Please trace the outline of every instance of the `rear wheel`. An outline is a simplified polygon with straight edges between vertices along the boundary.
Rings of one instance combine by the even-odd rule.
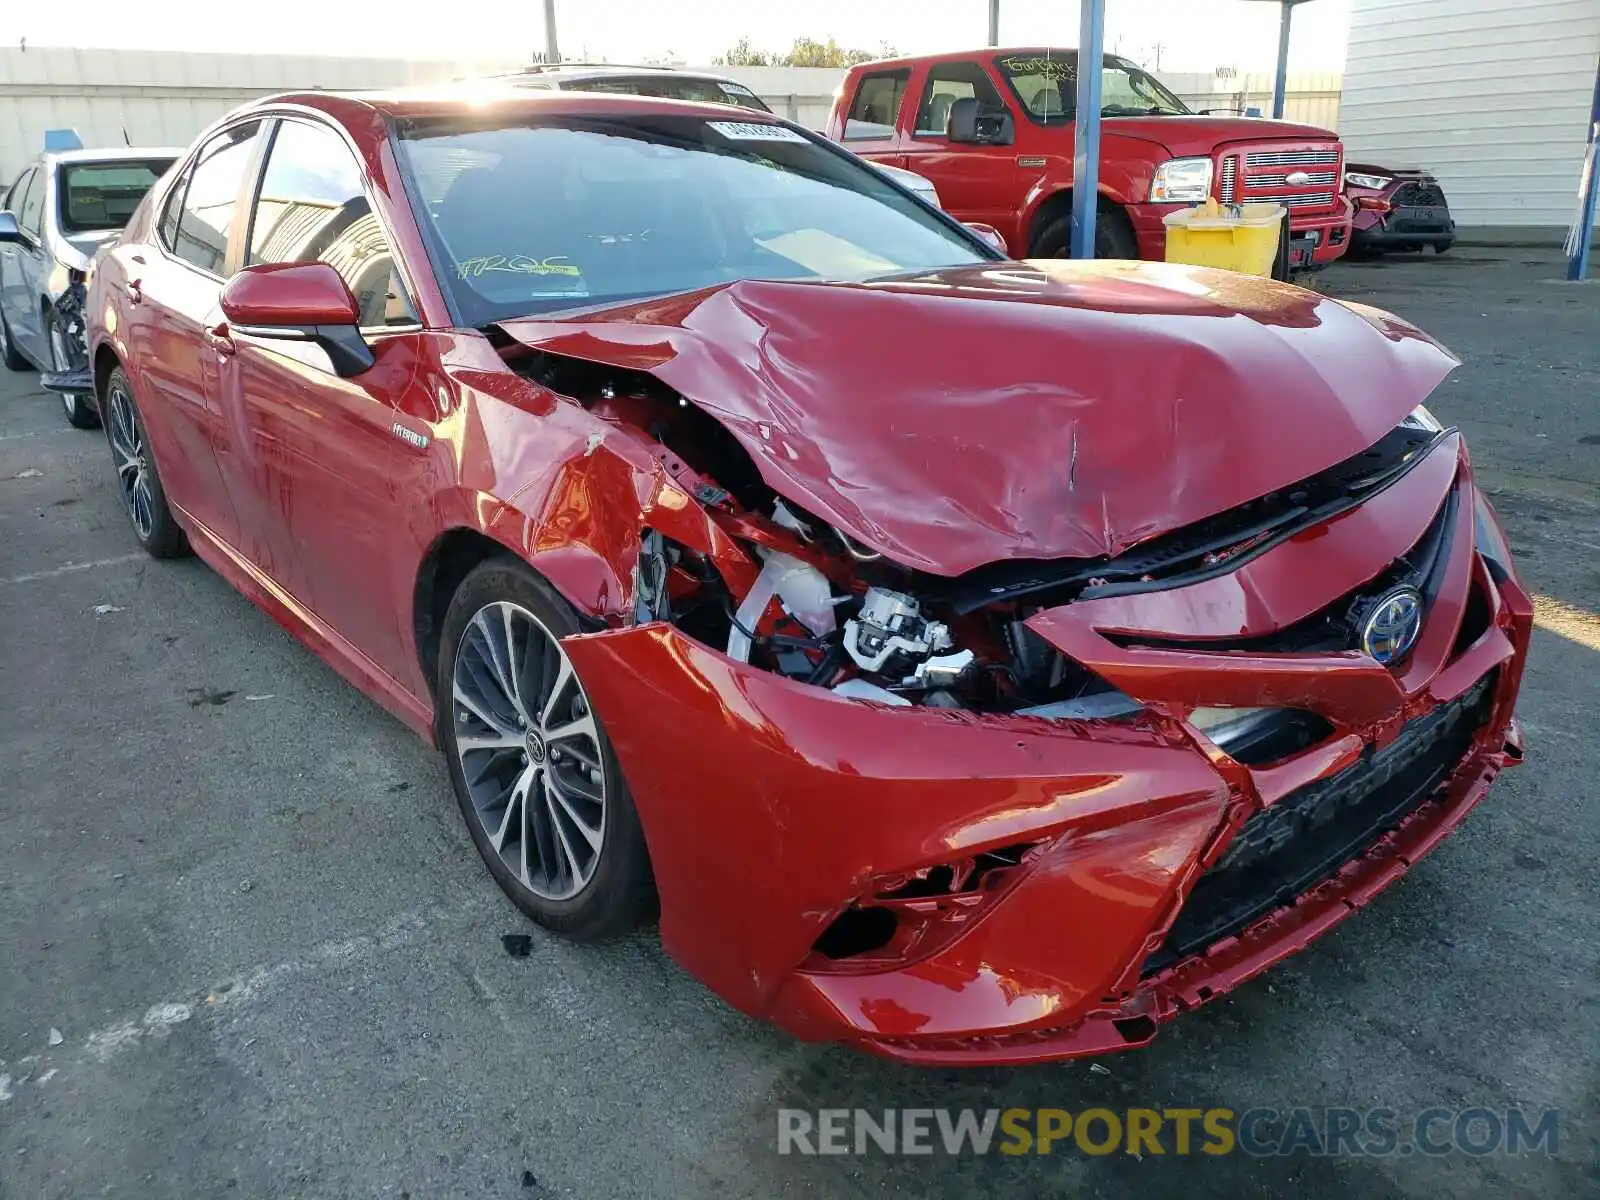
[[[159,559],[179,557],[188,552],[187,539],[168,506],[149,445],[148,435],[125,372],[118,366],[111,373],[106,385],[106,430],[117,473],[118,490],[139,542],[152,557]]]
[[[1095,241],[1094,249],[1096,258],[1137,259],[1139,255],[1137,240],[1126,214],[1114,206],[1101,203],[1096,214]],[[1067,213],[1046,223],[1034,238],[1029,256],[1041,258],[1063,258],[1071,255],[1071,214]]]
[[[616,758],[560,640],[580,630],[571,608],[533,571],[515,559],[497,557],[472,570],[457,591],[444,620],[438,682],[439,730],[459,805],[476,846],[502,890],[532,919],[575,940],[593,940],[624,932],[649,915],[654,903],[654,889],[643,832]]]
[[[0,314],[0,359],[7,369],[18,372],[32,369],[32,364],[22,355],[13,342],[9,329],[2,314]]]
[[[1449,251],[1453,245],[1453,240],[1449,241],[1437,242],[1433,244],[1433,250],[1436,255],[1442,255]]]

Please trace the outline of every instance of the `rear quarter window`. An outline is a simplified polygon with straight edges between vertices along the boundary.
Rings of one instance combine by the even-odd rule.
[[[893,137],[901,104],[904,100],[910,77],[910,69],[864,74],[860,80],[845,121],[842,140],[888,139]]]

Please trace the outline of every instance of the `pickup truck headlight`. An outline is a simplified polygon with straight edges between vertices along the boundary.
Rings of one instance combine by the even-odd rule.
[[[1387,187],[1393,180],[1388,177],[1358,172],[1351,172],[1347,171],[1344,176],[1345,184],[1367,189],[1380,190]]]
[[[1213,164],[1209,158],[1179,158],[1162,163],[1155,171],[1150,188],[1150,201],[1156,203],[1195,202],[1204,201],[1210,194],[1213,175]]]

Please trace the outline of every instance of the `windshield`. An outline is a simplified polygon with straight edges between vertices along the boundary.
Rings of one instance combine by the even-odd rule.
[[[738,82],[690,76],[608,76],[564,82],[563,90],[624,94],[702,102],[729,104],[762,112],[771,112],[770,108],[748,88]]]
[[[1075,51],[1041,50],[1015,53],[998,58],[995,63],[1029,116],[1040,124],[1053,124],[1073,121],[1075,115],[1078,59]],[[1190,115],[1190,110],[1155,78],[1127,61],[1107,56],[1102,71],[1102,116],[1165,115]]]
[[[414,186],[414,201],[438,270],[462,320],[475,326],[510,316],[703,288],[744,278],[849,280],[993,260],[999,256],[856,159],[781,124],[641,113],[623,118],[544,120],[506,124],[492,116],[404,122],[398,140]]]
[[[169,157],[149,160],[118,160],[110,162],[65,164],[59,169],[59,217],[62,233],[69,234],[121,228],[125,226],[148,190],[167,170],[174,160]]]

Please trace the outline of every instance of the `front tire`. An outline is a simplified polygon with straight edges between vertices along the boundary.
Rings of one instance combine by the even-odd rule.
[[[459,805],[474,842],[501,889],[533,920],[576,941],[592,941],[626,932],[649,915],[656,899],[644,835],[617,760],[560,641],[580,629],[567,603],[525,564],[508,557],[491,559],[475,568],[459,586],[443,622],[437,691],[439,733]]]
[[[1111,259],[1139,259],[1137,239],[1126,214],[1114,206],[1102,202],[1097,209],[1095,232],[1095,257]],[[1029,257],[1044,258],[1064,258],[1071,255],[1071,212],[1045,224],[1034,238]]]
[[[115,367],[106,382],[106,431],[117,473],[118,491],[140,544],[155,559],[168,559],[183,556],[189,549],[186,536],[177,523],[165,497],[142,416],[133,397],[131,385],[121,367]]]

